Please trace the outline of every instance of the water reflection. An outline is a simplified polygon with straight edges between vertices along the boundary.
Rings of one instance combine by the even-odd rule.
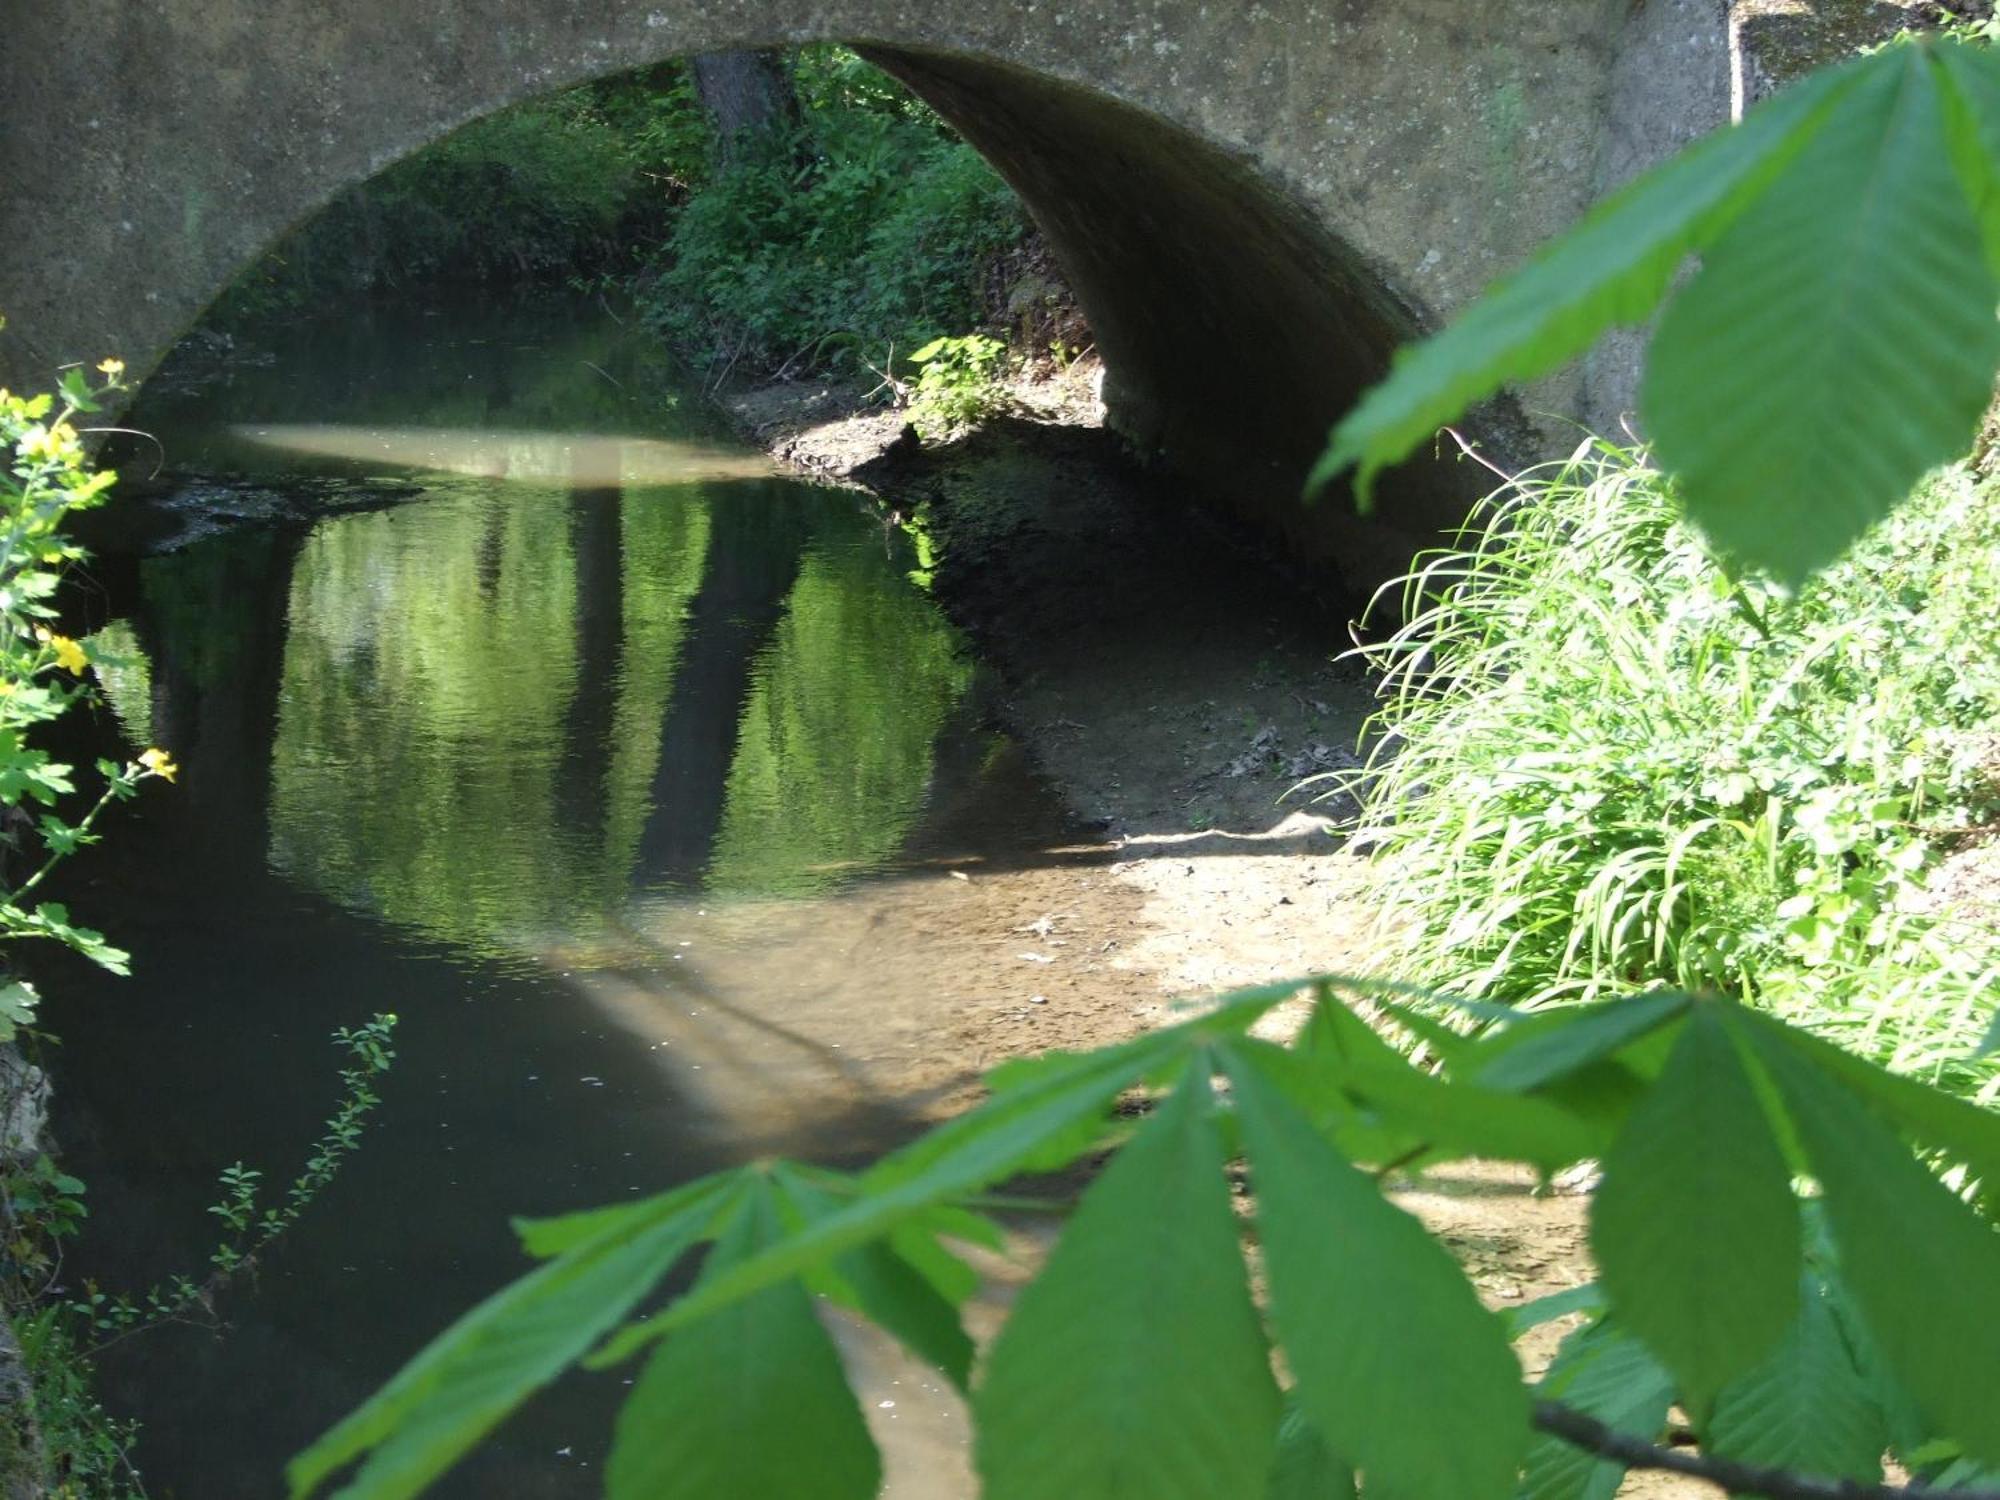
[[[270,425],[232,424],[228,433],[246,445],[365,464],[533,484],[561,483],[573,486],[693,484],[716,479],[752,479],[772,476],[775,468],[761,452],[693,442],[575,432],[521,431],[424,427],[377,427],[311,423]]]
[[[848,551],[816,551],[805,558],[772,639],[756,662],[722,802],[722,819],[708,873],[711,886],[728,893],[794,892],[822,887],[885,862],[897,852],[924,802],[935,739],[966,688],[970,669],[928,603],[880,567],[879,558]]]
[[[141,1456],[156,1497],[271,1494],[283,1459],[394,1369],[424,1336],[520,1269],[504,1220],[605,1201],[773,1149],[854,1161],[906,1133],[919,1093],[951,1076],[935,1045],[937,1007],[965,978],[965,954],[935,942],[999,887],[942,879],[934,859],[1031,863],[1066,836],[1061,812],[990,731],[963,645],[904,576],[913,563],[846,494],[724,472],[718,438],[652,388],[658,431],[639,440],[568,440],[497,475],[454,431],[639,432],[645,358],[619,330],[557,310],[544,319],[442,316],[413,344],[406,320],[356,318],[304,333],[301,348],[205,395],[152,395],[137,415],[182,463],[194,455],[281,488],[287,473],[417,472],[421,499],[300,529],[235,529],[137,564],[98,640],[123,662],[104,671],[107,734],[172,748],[184,775],[75,867],[79,904],[135,952],[135,985],[66,969],[58,1130],[94,1201],[78,1271],[133,1287],[201,1263],[215,1171],[238,1158],[283,1171],[314,1137],[332,1077],[326,1033],[380,1007],[404,1016],[381,1126],[310,1224],[228,1308],[229,1336],[174,1329],[112,1350],[105,1367],[113,1399],[149,1419]],[[619,1385],[604,1378],[566,1383],[525,1414],[440,1493],[483,1497],[591,1494]],[[962,1495],[962,1471],[932,1456],[902,1460],[906,1497]],[[246,444],[242,427],[374,434],[304,452]],[[1023,917],[980,905],[986,931],[1007,933]],[[426,445],[383,454],[383,431]],[[662,484],[662,464],[706,478]]]
[[[854,535],[795,494],[627,487],[573,492],[513,486],[322,523],[293,560],[269,783],[272,866],[323,895],[488,957],[539,952],[559,939],[586,951],[635,890],[702,887],[737,895],[804,892],[893,859],[923,807],[936,738],[965,693],[971,673],[942,619]]]

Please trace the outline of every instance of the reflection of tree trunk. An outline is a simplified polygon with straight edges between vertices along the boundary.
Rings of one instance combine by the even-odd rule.
[[[639,843],[640,881],[693,884],[706,868],[721,821],[726,788],[751,687],[753,661],[782,615],[797,574],[806,537],[798,509],[733,490],[727,502],[716,506],[702,584],[690,607],[685,640],[663,731],[661,757],[654,779],[650,813]]]
[[[283,671],[291,578],[305,535],[301,530],[263,532],[226,543],[212,543],[198,555],[218,565],[201,570],[162,571],[149,579],[133,627],[153,666],[153,735],[184,767],[180,788],[160,802],[167,815],[191,824],[188,851],[199,850],[205,874],[253,874],[261,870],[267,851],[271,760]]]
[[[725,166],[784,137],[801,125],[801,114],[796,91],[780,53],[772,49],[747,49],[697,54],[691,60],[696,91],[714,132],[719,161]]]
[[[575,556],[577,608],[577,675],[567,718],[568,745],[563,760],[559,815],[564,824],[602,836],[622,642],[624,614],[621,545],[623,490],[614,487],[573,491],[571,498],[571,542]]]

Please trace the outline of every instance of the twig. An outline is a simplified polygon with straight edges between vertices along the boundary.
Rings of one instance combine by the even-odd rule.
[[[1555,1401],[1536,1401],[1532,1416],[1532,1426],[1578,1448],[1634,1468],[1671,1472],[1712,1483],[1733,1495],[1756,1495],[1775,1500],[1948,1500],[2000,1500],[2000,1490],[1938,1487],[1923,1485],[1894,1486],[1807,1475],[1748,1464],[1717,1456],[1677,1451],[1616,1431],[1590,1416]]]
[[[151,441],[160,453],[154,469],[148,476],[148,480],[156,479],[164,467],[166,454],[164,446],[154,434],[142,430],[116,426],[105,426],[101,427],[87,427],[80,430],[86,434],[99,435],[120,434],[141,437]]]
[[[1447,425],[1440,429],[1452,438],[1464,456],[1470,458],[1484,467],[1509,484],[1516,482],[1518,476],[1509,472],[1486,457],[1455,428]]]
[[[1423,1156],[1433,1148],[1431,1143],[1423,1142],[1409,1149],[1378,1168],[1373,1174],[1376,1182],[1381,1183]]]

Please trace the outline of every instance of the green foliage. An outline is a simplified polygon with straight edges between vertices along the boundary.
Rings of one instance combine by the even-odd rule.
[[[783,1495],[809,1489],[832,1500],[866,1500],[878,1490],[882,1468],[856,1398],[847,1386],[836,1351],[803,1284],[787,1280],[733,1303],[713,1318],[676,1333],[656,1348],[621,1412],[607,1469],[608,1500],[704,1500],[717,1495]],[[778,1243],[784,1233],[777,1188],[769,1181],[747,1181],[707,1262],[705,1277],[714,1277]],[[785,1438],[770,1442],[766,1425],[775,1410],[785,1413]]]
[[[2000,650],[1989,624],[2000,611],[2000,488],[1949,470],[1838,565],[1793,594],[1756,579],[1732,580],[1675,514],[1672,489],[1636,454],[1601,447],[1510,484],[1459,548],[1423,559],[1396,599],[1406,624],[1362,653],[1381,670],[1385,695],[1361,827],[1378,844],[1392,924],[1412,976],[1459,993],[1527,1007],[1629,992],[1659,983],[1726,990],[1822,1025],[1897,1066],[1975,1086],[1993,1071],[1968,1061],[1989,1010],[1990,940],[1941,911],[1934,884],[1956,831],[1995,819],[1993,715],[2000,711]]]
[[[1206,1077],[1191,1071],[1160,1110],[1158,1127],[1144,1132],[1105,1171],[1038,1279],[1024,1292],[988,1362],[977,1405],[983,1493],[993,1500],[1059,1500],[1086,1495],[1111,1500],[1253,1494],[1271,1469],[1278,1398],[1263,1334],[1246,1282]],[[1135,1222],[1174,1226],[1135,1244],[1122,1231]],[[1088,1444],[1072,1440],[1078,1422],[1094,1436]]]
[[[65,569],[85,556],[61,531],[70,514],[100,504],[115,476],[89,470],[75,422],[117,387],[124,365],[108,358],[97,367],[103,379],[94,385],[74,367],[62,377],[60,401],[48,394],[26,397],[0,393],[0,612],[0,819],[6,825],[6,865],[25,855],[29,873],[0,890],[0,940],[32,938],[59,941],[115,972],[124,972],[126,956],[95,931],[74,923],[62,903],[30,900],[61,859],[97,839],[96,824],[110,803],[128,798],[149,778],[172,779],[177,769],[165,751],[150,748],[124,766],[101,760],[95,768],[104,785],[96,800],[74,819],[58,810],[63,799],[76,791],[75,770],[29,742],[31,732],[93,696],[86,674],[94,662],[93,650],[51,629],[57,613],[52,601]],[[34,988],[19,981],[7,985],[0,1007],[0,1041],[10,1040],[34,1016]]]
[[[910,363],[920,368],[910,406],[913,421],[926,436],[944,437],[972,426],[997,410],[1006,398],[1001,382],[1005,369],[1006,349],[1003,342],[975,332],[958,338],[939,337],[908,355]]]
[[[1378,1183],[1356,1169],[1258,1069],[1254,1052],[1231,1059],[1229,1072],[1257,1196],[1257,1225],[1271,1282],[1272,1318],[1295,1376],[1298,1407],[1334,1453],[1387,1493],[1414,1496],[1508,1494],[1526,1443],[1526,1401],[1500,1322],[1484,1308],[1449,1254],[1407,1213],[1384,1200]],[[1453,1440],[1441,1443],[1435,1422],[1440,1413],[1450,1412]]]
[[[216,1299],[294,1224],[337,1174],[342,1160],[357,1147],[366,1118],[380,1102],[373,1086],[393,1062],[393,1016],[379,1014],[360,1027],[337,1029],[333,1038],[344,1054],[341,1100],[307,1162],[276,1205],[259,1208],[262,1173],[237,1163],[220,1173],[221,1197],[207,1209],[223,1228],[202,1272],[174,1275],[136,1293],[113,1292],[88,1281],[74,1294],[58,1290],[64,1244],[80,1232],[88,1215],[85,1184],[63,1172],[46,1154],[0,1166],[0,1308],[20,1342],[42,1436],[43,1476],[52,1493],[115,1500],[145,1494],[128,1457],[138,1425],[107,1414],[92,1392],[93,1361],[106,1347],[169,1323],[214,1323]]]
[[[1643,322],[1667,294],[1684,259],[1699,252],[1703,265],[1667,306],[1642,387],[1641,414],[1690,514],[1731,558],[1794,584],[1834,558],[1902,499],[1926,470],[1963,452],[1990,397],[2000,335],[1992,313],[2000,288],[2000,57],[1960,41],[1921,39],[1808,78],[1614,195],[1396,367],[1336,428],[1314,484],[1358,463],[1363,496],[1375,471],[1402,458],[1471,402],[1563,364],[1611,325]]]
[[[1873,1483],[1881,1479],[1881,1457],[1890,1444],[1885,1415],[1878,1407],[1834,1309],[1834,1293],[1822,1276],[1809,1271],[1802,1280],[1797,1317],[1769,1358],[1721,1391],[1707,1439],[1715,1452],[1758,1465]]]
[[[1768,1357],[1795,1318],[1800,1254],[1799,1214],[1784,1156],[1767,1128],[1752,1080],[1712,1010],[1699,1009],[1688,1019],[1657,1083],[1633,1112],[1604,1158],[1606,1182],[1592,1203],[1591,1234],[1605,1290],[1622,1311],[1625,1324],[1674,1375],[1683,1401],[1704,1420],[1718,1392]]]
[[[90,1500],[145,1500],[146,1492],[129,1454],[140,1433],[137,1422],[117,1417],[104,1409],[92,1387],[93,1368],[64,1305],[52,1303],[10,1315],[33,1394],[33,1414],[39,1435],[46,1492],[58,1497],[86,1497]]]
[[[860,1246],[903,1247],[984,1183],[1029,1163],[1048,1169],[1123,1138],[1121,1153],[1094,1184],[975,1384],[980,1470],[995,1495],[1154,1493],[1239,1500],[1267,1475],[1365,1473],[1369,1489],[1419,1500],[1507,1496],[1529,1443],[1526,1395],[1501,1322],[1484,1310],[1452,1259],[1359,1168],[1403,1160],[1433,1125],[1427,1106],[1374,1101],[1375,1137],[1351,1158],[1314,1119],[1347,1098],[1350,1077],[1333,1049],[1255,1043],[1243,1031],[1294,988],[1282,984],[1225,998],[1209,1014],[1112,1050],[1014,1065],[995,1076],[992,1100],[853,1178],[767,1162],[723,1172],[658,1199],[523,1228],[531,1252],[558,1257],[471,1313],[292,1467],[293,1494],[311,1494],[372,1448],[348,1499],[411,1495],[534,1387],[597,1344],[591,1365],[614,1363],[659,1344],[619,1427],[613,1493],[714,1494],[751,1475],[769,1500],[865,1494],[873,1471],[822,1356],[801,1293]],[[1670,1117],[1701,1076],[1735,1067],[1771,1080],[1726,1119],[1752,1161],[1803,1142],[1862,1337],[1883,1353],[1862,1381],[1854,1339],[1797,1320],[1830,1311],[1824,1269],[1757,1334],[1706,1327],[1734,1353],[1696,1366],[1707,1396],[1668,1376],[1628,1331],[1662,1291],[1612,1277],[1602,1318],[1568,1347],[1541,1391],[1649,1438],[1675,1398],[1719,1441],[1737,1442],[1779,1370],[1840,1355],[1847,1365],[1801,1373],[1837,1396],[1860,1431],[1884,1430],[1891,1407],[1923,1414],[1903,1451],[1991,1452],[2000,1320],[1953,1332],[1970,1287],[2000,1287],[2000,1242],[1872,1113],[1908,1084],[1851,1057],[1830,1068],[1823,1043],[1725,1002],[1680,999],[1607,1050],[1579,1045],[1526,1096],[1575,1118],[1581,1151],[1604,1155],[1607,1194],[1657,1192],[1656,1167],[1628,1148],[1603,1153],[1606,1100],[1628,1134],[1680,1128]],[[1805,1255],[1798,1215],[1776,1225],[1762,1212],[1708,1215],[1712,1247],[1664,1236],[1652,1266],[1668,1289],[1698,1278],[1720,1257]],[[1265,1328],[1246,1300],[1241,1233],[1222,1186],[1226,1141],[1240,1141],[1249,1161],[1271,1327],[1293,1382],[1290,1415],[1270,1393]],[[1607,1494],[1617,1465],[1561,1465],[1543,1445],[1527,1458],[1536,1495]],[[615,1331],[685,1250],[720,1238],[701,1280],[665,1308]],[[1433,1081],[1455,1090],[1517,1044],[1506,1025],[1462,1043]],[[1392,998],[1369,982],[1320,980],[1316,1015]],[[826,1433],[839,1462],[795,1466],[799,1413]],[[1113,1100],[1134,1085],[1171,1091],[1133,1130]],[[1602,1025],[1573,1010],[1519,1021],[1532,1037]],[[1623,1259],[1621,1225],[1598,1222],[1592,1244],[1608,1265]],[[1923,1143],[1947,1161],[1964,1162],[1962,1121]],[[1925,1275],[1890,1275],[1878,1257],[1920,1255]],[[1678,1036],[1679,1057],[1659,1078],[1648,1054]],[[928,1278],[954,1304],[972,1291],[970,1279]],[[1592,1103],[1572,1086],[1595,1074]]]
[[[1569,1333],[1536,1391],[1537,1398],[1557,1400],[1604,1423],[1616,1431],[1652,1442],[1664,1428],[1675,1391],[1673,1380],[1639,1340],[1622,1329],[1614,1318],[1600,1317]],[[1624,1468],[1548,1435],[1538,1435],[1528,1450],[1519,1489],[1520,1500],[1612,1500],[1624,1477]]]
[[[982,319],[979,268],[1023,233],[1026,219],[1010,190],[974,150],[951,135],[932,112],[845,49],[805,49],[795,68],[805,110],[802,136],[772,138],[719,174],[678,213],[658,260],[658,275],[640,298],[649,318],[688,347],[712,351],[717,363],[749,369],[860,368],[973,326]]]

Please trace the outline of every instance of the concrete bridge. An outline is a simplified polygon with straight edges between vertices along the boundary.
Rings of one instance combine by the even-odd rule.
[[[1334,502],[1302,512],[1296,484],[1334,417],[1408,335],[1436,324],[1619,180],[1726,118],[1745,87],[1745,34],[1827,8],[1900,16],[1897,5],[1765,0],[341,0],[114,0],[97,6],[11,5],[0,47],[0,346],[0,380],[34,389],[57,363],[119,352],[142,377],[234,274],[338,192],[470,120],[533,95],[687,52],[813,40],[849,41],[933,104],[1015,185],[1065,264],[1100,340],[1114,424],[1204,489],[1253,513],[1361,581],[1405,558],[1413,539],[1456,519],[1487,477],[1464,463],[1422,460],[1403,471],[1381,523],[1360,523]],[[1635,359],[1628,339],[1476,421],[1503,452],[1538,446],[1523,408],[1608,425],[1630,400]]]

